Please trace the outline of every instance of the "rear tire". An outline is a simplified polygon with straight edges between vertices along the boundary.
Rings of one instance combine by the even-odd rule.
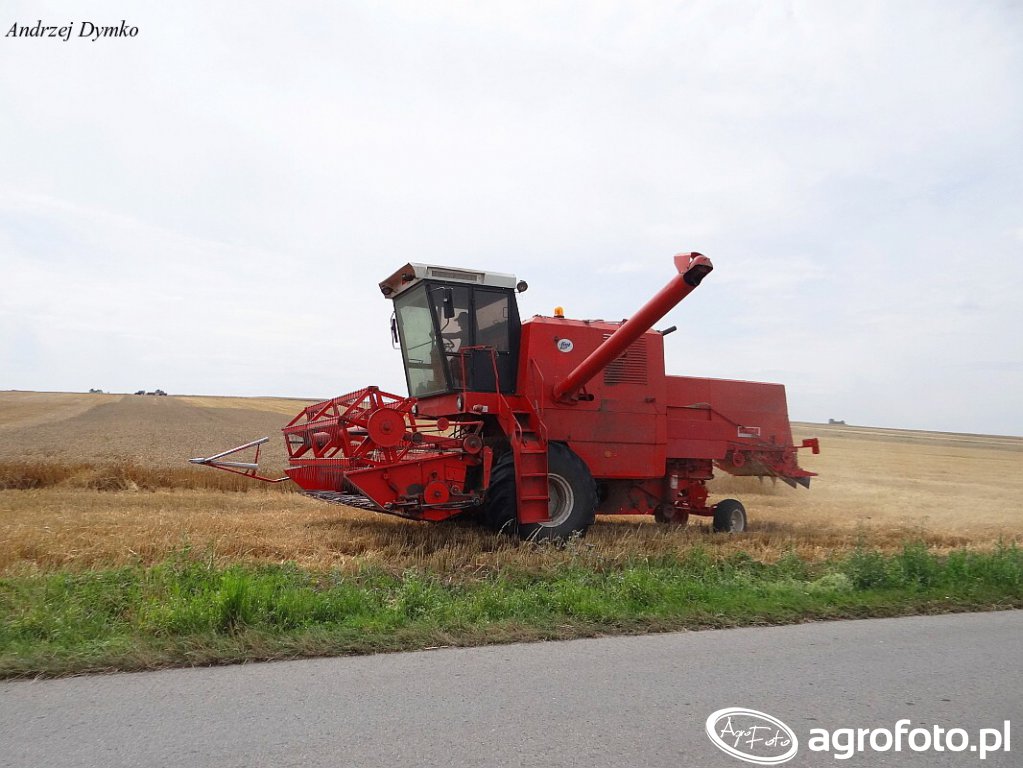
[[[714,505],[713,530],[717,532],[740,533],[746,531],[747,518],[744,506],[736,499],[726,499]]]
[[[537,541],[563,541],[574,536],[583,536],[594,520],[597,503],[596,484],[585,463],[563,443],[550,443],[548,449],[548,484],[550,521],[522,524],[518,523],[514,460],[511,450],[495,461],[488,490],[484,518],[488,527],[496,531],[517,532],[522,539]]]

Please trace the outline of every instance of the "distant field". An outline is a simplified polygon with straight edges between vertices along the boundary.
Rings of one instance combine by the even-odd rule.
[[[307,402],[275,398],[160,397],[0,392],[0,463],[59,468],[85,462],[96,466],[50,488],[0,491],[0,571],[25,568],[89,568],[115,564],[156,561],[186,545],[206,552],[219,563],[294,561],[305,566],[354,568],[369,563],[397,569],[418,565],[434,570],[489,570],[509,565],[537,566],[537,558],[558,560],[558,552],[539,553],[467,525],[426,525],[314,501],[293,493],[267,493],[261,484],[226,486],[252,489],[247,494],[190,486],[189,478],[232,480],[228,475],[186,465],[188,457],[208,454],[269,434],[268,472],[284,466],[280,427]],[[663,528],[646,519],[601,518],[586,539],[586,547],[613,558],[681,551],[697,543],[725,553],[741,550],[766,561],[792,551],[813,561],[862,544],[894,551],[907,539],[919,539],[938,552],[961,546],[984,547],[1023,540],[1023,439],[804,424],[796,424],[797,437],[820,436],[821,455],[803,454],[803,466],[820,473],[808,491],[748,478],[719,477],[712,484],[712,500],[732,496],[744,501],[750,516],[751,532],[735,537],[713,537],[700,520],[685,530]],[[161,469],[170,480],[147,493],[145,480],[131,473],[139,467]]]
[[[211,454],[261,436],[278,437],[281,426],[311,401],[276,398],[239,398],[4,392],[0,396],[0,461],[83,462],[132,462],[153,467],[183,467],[190,457]],[[279,469],[286,461],[282,441],[274,439],[264,450],[269,463]]]
[[[49,393],[0,391],[0,429],[30,428],[42,424],[70,419],[100,404],[120,400],[123,396],[117,395],[66,393]]]
[[[264,411],[283,415],[289,418],[295,416],[302,407],[318,401],[293,398],[282,398],[262,397],[258,398],[236,397],[206,396],[180,396],[173,398],[187,405],[216,409],[223,408]]]
[[[781,486],[757,499],[757,506],[771,511],[758,517],[776,521],[813,528],[842,526],[937,534],[962,542],[990,543],[1003,536],[1014,540],[1023,532],[1023,438],[967,435],[796,423],[794,429],[797,440],[816,435],[821,441],[821,455],[801,454],[800,463],[821,475],[812,482],[808,493]],[[714,481],[714,489],[723,494],[733,489],[739,494],[747,479],[721,477]]]

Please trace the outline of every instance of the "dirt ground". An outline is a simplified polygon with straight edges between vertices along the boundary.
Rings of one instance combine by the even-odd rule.
[[[722,552],[741,550],[768,561],[791,551],[815,560],[861,543],[885,549],[897,549],[907,540],[921,540],[937,551],[962,546],[986,548],[1023,539],[1023,439],[796,423],[796,438],[818,436],[822,454],[801,453],[801,464],[818,473],[809,490],[749,478],[719,477],[711,485],[712,501],[731,496],[743,501],[750,517],[750,532],[739,536],[714,536],[700,520],[684,529],[662,527],[647,519],[601,518],[579,547],[611,560],[679,551],[697,544]],[[318,502],[294,493],[266,493],[256,484],[250,493],[190,490],[106,492],[62,487],[0,491],[0,572],[68,567],[85,568],[159,560],[188,546],[216,563],[294,561],[313,568],[354,568],[369,563],[394,570],[417,565],[443,572],[487,570],[512,565],[535,568],[572,554],[522,544],[466,524],[422,524]],[[182,466],[189,456],[206,455],[266,434],[283,462],[279,428],[305,404],[299,400],[0,393],[0,460],[149,462],[161,466]]]

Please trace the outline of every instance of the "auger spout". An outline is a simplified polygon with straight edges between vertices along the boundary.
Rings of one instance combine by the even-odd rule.
[[[653,297],[587,357],[563,380],[555,384],[553,392],[555,399],[569,399],[598,373],[619,356],[633,343],[697,287],[705,276],[714,269],[709,258],[699,253],[694,252],[675,255],[674,262],[678,273]]]

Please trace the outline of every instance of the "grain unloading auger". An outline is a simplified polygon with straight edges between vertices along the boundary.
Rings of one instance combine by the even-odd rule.
[[[715,467],[731,474],[768,477],[807,487],[813,474],[798,467],[783,385],[665,375],[663,338],[676,328],[654,331],[653,326],[694,289],[714,267],[702,253],[675,256],[676,275],[632,317],[622,323],[539,315],[520,323],[515,293],[526,288],[511,275],[409,263],[379,285],[385,297],[394,301],[392,332],[402,351],[409,394],[406,398],[369,387],[305,408],[283,428],[290,465],[283,478],[271,479],[258,474],[258,448],[267,438],[194,462],[273,482],[292,480],[313,497],[416,519],[437,521],[476,511],[492,529],[516,531],[524,538],[557,539],[585,532],[597,514],[648,514],[663,522],[685,523],[691,514],[712,517],[715,530],[744,531],[747,518],[742,503],[731,498],[709,505],[707,486]],[[251,448],[257,451],[254,462],[236,461],[227,457]],[[798,446],[819,452],[816,438]]]

